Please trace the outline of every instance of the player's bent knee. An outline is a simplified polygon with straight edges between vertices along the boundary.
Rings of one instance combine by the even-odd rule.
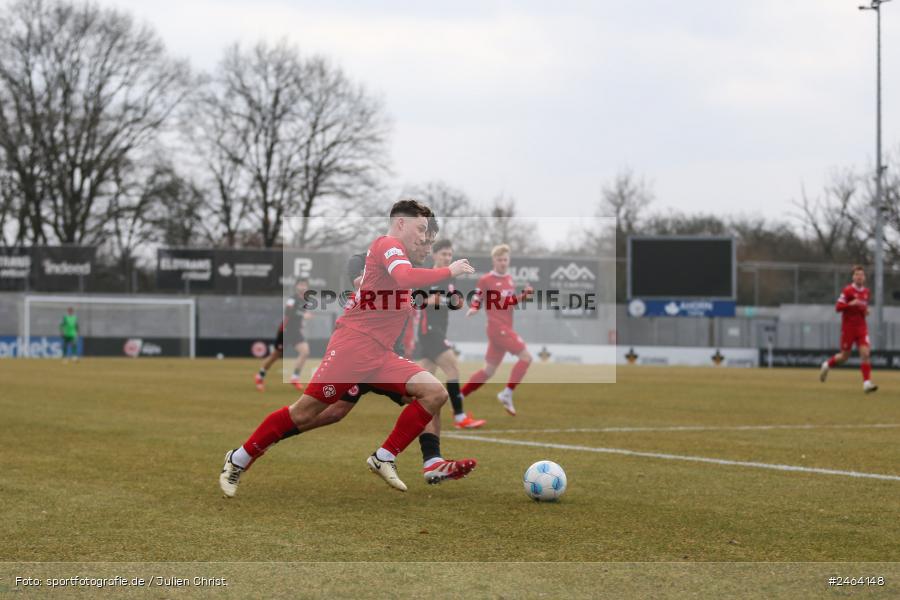
[[[449,395],[445,387],[439,384],[437,388],[429,389],[429,395],[420,398],[420,402],[433,413],[440,410],[440,409],[449,399]]]
[[[407,382],[406,386],[408,394],[417,398],[420,404],[433,414],[443,406],[449,398],[446,388],[432,375],[423,371],[415,375]]]

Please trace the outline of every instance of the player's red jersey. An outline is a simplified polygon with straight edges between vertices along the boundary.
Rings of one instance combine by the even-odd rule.
[[[429,285],[451,277],[450,268],[434,269],[413,268],[403,244],[398,238],[383,236],[375,240],[368,251],[359,289],[352,304],[337,321],[337,328],[345,327],[365,334],[375,339],[386,349],[391,349],[404,327],[413,310],[412,303],[411,287]]]
[[[836,311],[842,313],[842,329],[858,329],[866,330],[867,326],[866,321],[866,317],[870,296],[870,292],[868,288],[864,287],[858,287],[853,284],[849,284],[842,290],[841,294],[836,303]],[[853,300],[857,300],[857,303],[851,306],[850,304]]]
[[[512,276],[508,272],[504,276],[492,271],[479,278],[472,301],[472,307],[478,309],[484,306],[486,313],[488,331],[513,330],[513,312],[520,299],[516,294]]]

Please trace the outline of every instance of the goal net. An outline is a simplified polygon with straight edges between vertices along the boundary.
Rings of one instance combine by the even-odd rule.
[[[114,297],[61,295],[24,295],[20,321],[20,349],[18,357],[62,357],[63,349],[61,322],[70,307],[77,318],[78,328],[77,350],[80,356],[120,356],[137,357],[142,356],[196,357],[196,304],[193,298]]]

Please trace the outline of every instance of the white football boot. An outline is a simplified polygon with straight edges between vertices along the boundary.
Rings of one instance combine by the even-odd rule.
[[[235,496],[240,477],[245,470],[231,462],[231,457],[235,450],[231,450],[226,453],[224,465],[219,477],[219,484],[223,493],[226,498],[231,498]]]
[[[866,394],[874,392],[878,390],[878,386],[870,380],[866,380],[863,384],[863,389]]]
[[[820,372],[819,377],[821,382],[825,382],[829,373],[830,369],[829,365],[827,360],[822,363],[820,368]]]
[[[401,491],[407,491],[407,487],[403,481],[398,477],[395,461],[381,461],[373,454],[367,459],[367,463],[369,470],[381,477],[389,486]]]
[[[504,390],[499,393],[497,397],[499,401],[504,407],[508,414],[512,416],[516,416],[516,411],[513,404],[513,391],[508,388],[504,388]]]

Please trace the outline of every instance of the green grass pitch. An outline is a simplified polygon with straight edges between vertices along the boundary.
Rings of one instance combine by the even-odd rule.
[[[390,575],[416,582],[415,570],[451,580],[460,570],[480,573],[470,592],[492,597],[505,577],[514,590],[522,563],[547,562],[526,570],[564,576],[572,596],[595,595],[599,564],[611,584],[643,585],[630,577],[681,562],[721,570],[720,582],[746,563],[886,563],[880,573],[891,575],[883,592],[900,590],[900,373],[874,372],[881,391],[864,396],[858,371],[836,370],[824,386],[812,370],[624,367],[618,370],[618,383],[602,385],[522,385],[516,393],[517,417],[508,417],[494,397],[501,386],[488,385],[467,400],[467,409],[489,421],[485,429],[464,439],[445,427],[444,456],[478,458],[479,468],[467,479],[430,487],[422,480],[419,448],[415,441],[397,463],[410,492],[397,493],[366,470],[365,459],[389,432],[399,409],[385,398],[368,394],[343,422],[278,443],[243,477],[237,498],[223,500],[216,483],[224,452],[242,442],[268,412],[292,402],[299,394],[272,372],[266,393],[254,391],[255,360],[88,359],[76,364],[36,360],[0,360],[0,432],[5,450],[0,488],[3,505],[0,592],[15,589],[10,580],[25,561],[74,563],[117,564],[184,563],[185,572],[194,572],[206,561],[242,564],[203,568],[285,592],[291,577],[305,577],[310,595],[331,593],[341,581],[376,594]],[[526,498],[521,481],[524,470],[539,458],[557,461],[567,472],[570,488],[558,504],[538,504]],[[785,465],[840,473],[776,470],[765,465]],[[264,574],[289,561],[290,575]],[[714,577],[696,570],[672,577]],[[675,588],[664,586],[649,594],[661,598]],[[845,575],[880,575],[877,568]],[[448,562],[438,575],[429,563]],[[827,586],[805,571],[811,585]]]

